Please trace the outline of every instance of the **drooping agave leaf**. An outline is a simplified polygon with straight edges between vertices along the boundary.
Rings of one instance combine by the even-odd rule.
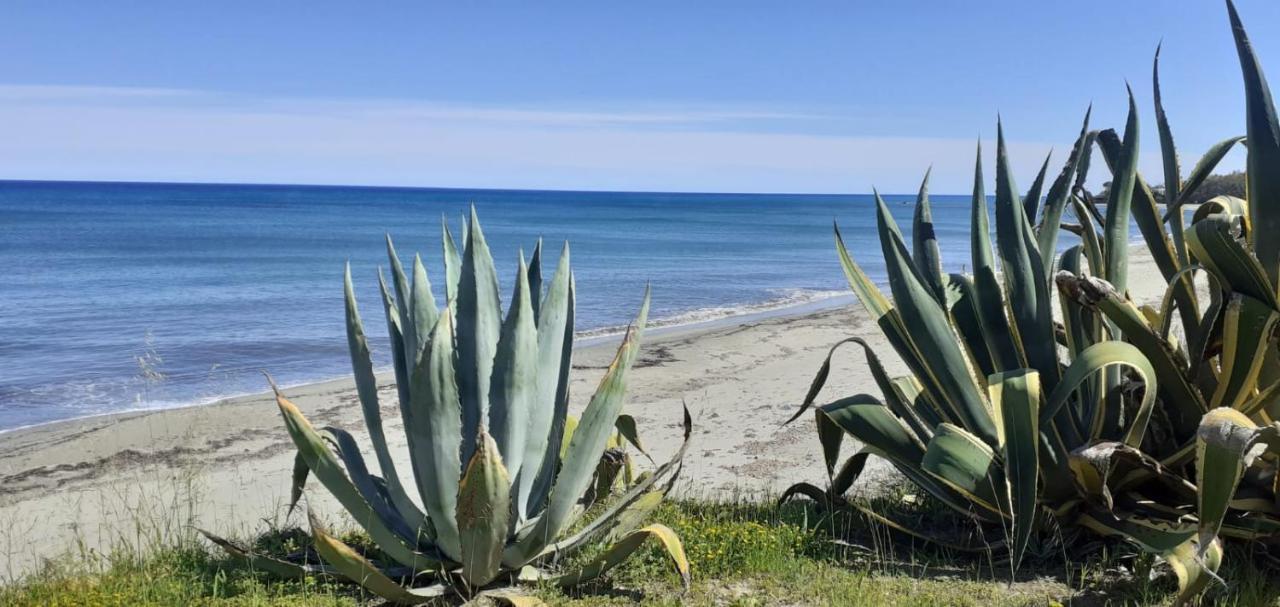
[[[554,471],[554,463],[559,452],[560,434],[553,421],[561,418],[567,410],[568,392],[568,377],[571,364],[574,323],[574,302],[569,247],[567,243],[563,247],[557,267],[540,308],[538,323],[538,336],[537,403],[554,402],[554,407],[539,406],[530,414],[529,434],[525,449],[524,463],[517,475],[517,506],[520,519],[524,520],[540,511],[549,492]]]
[[[618,415],[615,425],[617,431],[626,441],[647,457],[650,457],[642,445],[640,439],[636,420],[633,416],[626,414]]]
[[[1248,215],[1252,245],[1271,285],[1280,284],[1280,239],[1274,236],[1280,233],[1280,124],[1270,90],[1255,52],[1233,3],[1228,0],[1227,5],[1245,86],[1248,155],[1246,162],[1246,189],[1250,202]]]
[[[1138,117],[1136,104],[1131,90],[1128,90],[1129,100],[1129,114],[1127,119],[1120,153],[1114,165],[1114,176],[1109,193],[1104,231],[1104,254],[1106,258],[1107,278],[1121,293],[1128,289],[1128,244],[1130,211],[1137,174],[1137,165],[1139,149]]]
[[[290,492],[290,502],[286,515],[291,514],[296,507],[302,496],[304,491],[306,481],[309,475],[309,468],[307,467],[306,458],[299,452],[295,454],[293,467],[291,475]]]
[[[924,456],[925,447],[912,432],[877,399],[866,393],[840,399],[818,408],[815,413],[828,474],[832,475],[839,456],[840,447],[844,434],[848,433],[859,441],[876,449],[887,456],[890,461],[917,466]]]
[[[458,487],[457,519],[462,551],[462,577],[473,587],[483,586],[493,580],[499,574],[508,531],[510,510],[509,479],[496,443],[482,427],[478,439],[479,443]]]
[[[671,560],[687,591],[691,583],[691,577],[689,563],[680,539],[670,528],[660,524],[652,524],[627,535],[611,546],[601,555],[580,569],[552,578],[552,582],[563,587],[573,586],[596,578],[623,562],[649,539],[655,539],[660,542],[664,551]]]
[[[321,563],[297,563],[276,558],[254,552],[249,548],[211,533],[202,529],[197,529],[204,537],[222,549],[228,554],[244,563],[252,570],[267,572],[274,576],[286,579],[303,579],[314,576],[322,576],[327,577],[340,575],[336,570]]]
[[[934,429],[934,436],[928,444],[921,462],[922,469],[961,494],[968,500],[997,514],[1002,514],[1003,493],[997,494],[1004,482],[1003,475],[996,464],[996,455],[992,448],[969,432],[953,424],[943,423]]]
[[[1236,293],[1227,305],[1223,326],[1223,347],[1218,387],[1209,406],[1238,408],[1253,395],[1256,390],[1266,357],[1275,347],[1277,326],[1280,322],[1280,314],[1272,307],[1254,298]]]
[[[1260,427],[1246,415],[1233,409],[1224,407],[1211,410],[1205,415],[1196,436],[1196,460],[1198,495],[1199,541],[1202,547],[1213,541],[1227,514],[1228,507],[1245,472],[1263,452],[1258,446],[1263,444],[1266,451],[1280,454],[1280,422]]]
[[[940,387],[953,415],[963,421],[963,425],[988,442],[994,442],[995,432],[988,406],[979,392],[964,356],[949,325],[946,312],[923,284],[914,270],[887,206],[877,194],[877,220],[891,289],[905,325],[913,328],[908,337]]]
[[[430,568],[438,560],[420,552],[400,535],[391,529],[351,481],[336,457],[324,440],[305,418],[296,406],[277,391],[276,400],[287,430],[297,449],[303,456],[312,473],[329,491],[352,517],[359,524],[368,532],[372,540],[391,558],[407,566],[419,569]]]
[[[515,280],[515,288],[497,347],[489,400],[491,408],[489,417],[493,436],[503,456],[506,473],[513,478],[519,474],[525,459],[530,430],[530,421],[539,402],[538,397],[538,335],[532,305],[534,297],[527,280],[528,270],[521,255]]]
[[[1024,555],[1036,523],[1039,470],[1040,409],[1041,395],[1039,374],[1035,370],[1023,369],[997,374],[989,380],[990,399],[995,409],[995,416],[1004,458],[1005,478],[1012,516],[1013,542],[1011,557],[1013,569],[1017,569]]]
[[[425,603],[445,595],[449,589],[443,584],[417,588],[406,588],[395,582],[359,553],[324,530],[315,518],[311,517],[311,526],[314,545],[321,558],[340,574],[374,594],[397,604],[409,605]]]
[[[1138,449],[1116,441],[1102,441],[1085,445],[1071,452],[1069,460],[1069,468],[1078,491],[1092,505],[1108,511],[1115,511],[1115,493],[1127,491],[1134,484],[1154,477],[1180,497],[1185,497],[1189,502],[1194,499],[1195,487],[1182,477]]]
[[[1189,540],[1171,551],[1165,552],[1161,556],[1174,572],[1178,582],[1179,591],[1174,601],[1175,605],[1189,604],[1195,598],[1217,578],[1216,573],[1222,562],[1223,550],[1221,542],[1216,539],[1201,550],[1196,540]]]
[[[413,527],[420,529],[426,528],[424,516],[409,498],[401,482],[387,444],[382,421],[380,404],[377,393],[377,382],[374,374],[370,351],[355,297],[348,263],[344,273],[344,290],[347,338],[357,393],[365,423],[376,458],[396,508]],[[298,470],[295,465],[295,485],[300,496],[300,484],[296,483]],[[296,503],[297,498],[293,497],[290,502]]]
[[[638,353],[648,314],[650,295],[647,287],[644,299],[637,317],[624,338],[616,356],[583,413],[556,478],[546,511],[535,525],[532,535],[548,538],[555,538],[570,521],[570,513],[590,482],[596,466],[610,436],[613,432],[616,419],[621,410],[629,371]]]
[[[1129,343],[1118,341],[1107,341],[1094,344],[1079,354],[1068,367],[1059,385],[1049,395],[1040,416],[1041,424],[1053,418],[1068,401],[1072,393],[1087,380],[1104,369],[1114,366],[1124,366],[1133,370],[1145,384],[1143,399],[1128,426],[1124,441],[1126,445],[1137,448],[1143,439],[1159,387],[1156,372],[1147,358],[1140,349]],[[1100,432],[1102,411],[1089,411],[1090,437],[1096,440]]]
[[[861,474],[870,455],[868,452],[859,451],[848,458],[835,475],[831,478],[829,492],[834,495],[841,496],[848,492]]]
[[[1042,253],[1042,260],[1046,277],[1052,270],[1053,259],[1057,249],[1057,240],[1063,213],[1071,196],[1073,182],[1078,172],[1082,173],[1087,170],[1087,160],[1085,159],[1092,144],[1088,129],[1091,110],[1091,105],[1086,113],[1080,133],[1063,168],[1050,187],[1045,202],[1037,234],[1038,248]]]
[[[1007,155],[1002,125],[998,125],[997,142],[997,178],[996,201],[997,239],[1007,299],[1007,306],[1011,316],[1010,328],[1024,364],[1039,371],[1045,388],[1051,391],[1056,384],[1058,375],[1057,346],[1053,338],[1053,321],[1047,281],[1043,273],[1043,265],[1038,248],[1018,197]]]
[[[1161,45],[1158,44],[1153,62],[1153,93],[1155,112],[1162,156],[1165,201],[1172,209],[1180,199],[1182,181],[1179,160],[1171,129],[1162,101],[1159,77],[1159,65]],[[1188,264],[1188,259],[1184,239],[1184,221],[1181,213],[1174,213],[1168,219],[1173,242],[1180,265]]]
[[[912,232],[914,263],[919,269],[925,281],[932,289],[940,302],[945,301],[945,290],[941,262],[941,256],[933,223],[928,194],[929,172],[926,172],[917,196],[913,218]]]
[[[456,357],[455,365],[459,399],[462,412],[462,462],[468,462],[476,446],[479,429],[488,417],[489,397],[494,361],[501,330],[501,311],[496,270],[475,211],[472,207],[463,257],[457,304]]]
[[[986,198],[984,189],[981,156],[981,146],[979,142],[975,164],[975,172],[971,208],[971,232],[970,241],[978,318],[996,371],[1021,367],[1018,353],[1005,311],[1000,284],[995,271]],[[986,439],[991,437],[981,434]]]
[[[456,517],[457,491],[461,470],[459,462],[462,436],[461,409],[454,371],[453,320],[451,313],[445,310],[436,324],[428,348],[411,375],[411,405],[406,411],[405,428],[409,451],[423,504],[436,532],[437,541],[442,551],[455,561],[459,559],[461,551]]]
[[[1022,200],[1024,207],[1024,214],[1027,221],[1034,226],[1039,211],[1044,183],[1046,176],[1049,163],[1052,157],[1052,151],[1050,151],[1033,181],[1031,187]]]

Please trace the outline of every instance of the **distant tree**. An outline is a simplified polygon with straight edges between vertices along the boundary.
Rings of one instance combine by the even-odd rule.
[[[1227,174],[1215,174],[1208,176],[1202,184],[1194,191],[1188,204],[1199,204],[1219,195],[1227,195],[1241,198],[1245,198],[1245,175],[1243,171],[1235,171]],[[1098,193],[1094,193],[1094,199],[1099,203],[1105,203],[1108,197],[1111,181],[1106,181]],[[1159,204],[1165,203],[1164,197],[1165,189],[1163,185],[1152,186],[1153,194]]]

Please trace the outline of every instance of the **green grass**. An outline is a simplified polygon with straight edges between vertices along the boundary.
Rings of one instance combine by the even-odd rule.
[[[1103,545],[1088,555],[1068,561],[1052,554],[1026,564],[1015,582],[1009,583],[1007,567],[989,557],[952,552],[893,535],[854,512],[828,516],[810,504],[792,503],[778,508],[767,502],[679,501],[662,506],[654,518],[680,532],[693,565],[694,585],[688,595],[680,593],[679,580],[657,548],[646,549],[603,580],[568,592],[543,586],[530,589],[551,605],[964,605],[988,607],[1065,603],[1075,605],[1168,604],[1175,583],[1167,570],[1122,545]],[[67,557],[21,583],[0,589],[0,605],[182,605],[349,606],[381,604],[352,586],[315,581],[283,582],[250,570],[191,539],[179,546],[161,547],[145,557],[124,553],[108,557]],[[1216,587],[1211,594],[1213,604],[1246,606],[1279,604],[1280,578],[1241,549],[1232,550],[1222,574],[1232,585]],[[915,521],[914,529],[955,530],[962,522],[928,503],[902,511],[897,494],[872,504],[878,508],[892,507]],[[307,547],[307,534],[287,529],[256,537],[256,549],[284,553]],[[359,544],[361,537],[349,533],[346,539]]]

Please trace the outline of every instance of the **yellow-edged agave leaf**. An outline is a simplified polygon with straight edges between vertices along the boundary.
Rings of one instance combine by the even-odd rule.
[[[977,295],[973,279],[966,275],[953,273],[948,275],[948,292],[951,296],[947,305],[953,325],[959,334],[971,361],[980,377],[984,378],[995,372],[995,363],[984,334],[979,313]]]
[[[602,555],[578,570],[552,578],[552,582],[562,586],[572,586],[598,577],[623,562],[649,539],[655,539],[660,542],[665,552],[670,558],[687,591],[691,583],[690,566],[681,541],[674,531],[664,525],[653,524],[632,532],[608,548]]]
[[[1229,0],[1227,4],[1245,87],[1248,152],[1246,163],[1246,189],[1251,202],[1248,214],[1252,238],[1251,243],[1270,283],[1274,285],[1280,283],[1280,238],[1275,238],[1280,232],[1280,124],[1270,90],[1255,52],[1233,3]]]
[[[1121,293],[1128,289],[1128,282],[1129,224],[1128,220],[1137,176],[1137,165],[1139,149],[1138,114],[1132,90],[1128,90],[1129,107],[1120,154],[1113,166],[1113,178],[1107,203],[1107,213],[1104,228],[1104,254],[1106,258],[1106,277]]]
[[[970,215],[971,226],[970,245],[976,296],[974,300],[981,331],[987,342],[987,349],[997,372],[1022,366],[1019,356],[1019,345],[1013,336],[1009,321],[1006,317],[1000,284],[995,271],[981,160],[982,147],[978,142],[975,163],[975,172]],[[994,428],[978,434],[990,442],[994,434]],[[882,235],[882,247],[886,247],[886,261],[888,252]]]
[[[822,445],[828,473],[833,475],[844,433],[848,433],[864,444],[871,446],[886,454],[892,461],[917,467],[924,456],[925,446],[906,425],[875,397],[867,394],[860,394],[844,398],[818,408],[815,413],[820,441]]]
[[[1048,191],[1037,233],[1038,248],[1042,253],[1042,261],[1045,276],[1049,276],[1053,270],[1054,254],[1057,249],[1057,240],[1062,217],[1071,196],[1072,183],[1091,144],[1088,127],[1092,109],[1090,105],[1085,115],[1080,133],[1063,168]]]
[[[918,193],[914,209],[912,233],[914,262],[925,281],[932,289],[940,302],[945,300],[945,284],[941,261],[941,255],[933,223],[928,195],[928,186],[931,170],[926,172]]]
[[[1223,345],[1218,387],[1211,401],[1213,407],[1240,408],[1258,389],[1258,380],[1268,353],[1274,349],[1277,337],[1277,325],[1280,321],[1280,313],[1261,301],[1242,294],[1234,294],[1227,305],[1223,325]]]
[[[457,520],[461,543],[462,576],[473,587],[484,586],[499,574],[509,526],[510,505],[509,478],[496,444],[482,426],[477,439],[480,443],[475,450],[458,487]]]
[[[1038,491],[1040,439],[1039,414],[1041,395],[1039,374],[1030,368],[993,375],[989,380],[990,399],[995,408],[997,428],[1004,457],[1005,477],[1013,528],[1012,565],[1014,569],[1018,568],[1035,527]]]
[[[494,364],[490,396],[491,409],[489,419],[493,439],[497,444],[509,477],[517,477],[526,456],[526,445],[529,439],[530,422],[537,406],[538,336],[532,302],[534,298],[528,283],[528,269],[521,253],[508,315],[502,327]]]
[[[1245,140],[1245,136],[1234,136],[1218,142],[1209,148],[1193,168],[1180,190],[1177,198],[1174,203],[1166,212],[1166,220],[1172,222],[1177,216],[1182,214],[1182,206],[1188,203],[1197,190],[1236,144],[1242,144]]]
[[[1195,487],[1173,471],[1164,467],[1158,461],[1135,448],[1116,441],[1104,441],[1079,447],[1070,454],[1069,467],[1077,489],[1087,502],[1106,511],[1114,511],[1115,503],[1114,493],[1124,491],[1135,483],[1156,477],[1175,494],[1189,502],[1194,499]]]
[[[1053,418],[1068,401],[1073,393],[1089,379],[1106,368],[1117,366],[1125,366],[1137,373],[1145,385],[1142,401],[1133,416],[1125,433],[1124,443],[1135,448],[1139,447],[1144,436],[1154,405],[1158,387],[1155,370],[1141,350],[1129,343],[1117,341],[1108,341],[1094,344],[1079,354],[1071,363],[1057,388],[1050,394],[1040,415],[1040,422],[1044,423]],[[1090,435],[1096,439],[1100,430],[1103,416],[1101,412],[1093,412]]]
[[[456,518],[457,490],[461,471],[459,462],[462,432],[458,388],[454,376],[453,317],[446,309],[436,324],[428,351],[421,357],[411,376],[411,404],[405,411],[405,429],[410,457],[421,498],[434,530],[439,547],[451,560],[461,558]]]
[[[997,177],[996,200],[997,240],[1011,329],[1022,355],[1021,365],[1036,369],[1040,374],[1046,389],[1052,389],[1058,381],[1057,345],[1053,337],[1053,321],[1048,288],[1038,247],[1018,196],[1007,154],[1002,124],[998,123],[997,134]]]
[[[458,293],[455,339],[456,343],[456,355],[454,365],[462,414],[461,462],[468,462],[478,443],[476,439],[480,426],[488,423],[490,388],[502,321],[498,281],[494,263],[474,208],[472,206],[467,230]]]
[[[1165,188],[1165,198],[1170,204],[1170,208],[1176,206],[1180,198],[1182,179],[1179,159],[1168,118],[1163,105],[1159,77],[1159,63],[1162,44],[1158,44],[1153,62],[1152,78],[1153,82],[1153,100],[1162,157],[1162,165]],[[1166,219],[1169,223],[1180,266],[1188,263],[1183,236],[1185,222],[1181,213],[1171,213]]]
[[[442,584],[417,588],[407,588],[395,582],[364,557],[347,545],[323,530],[313,517],[311,525],[315,549],[322,559],[343,576],[374,594],[393,603],[406,605],[421,604],[446,595],[447,587]]]
[[[1232,218],[1224,214],[1214,214],[1194,222],[1187,234],[1187,243],[1189,250],[1198,262],[1216,275],[1220,283],[1232,290],[1260,300],[1273,307],[1277,306],[1276,293],[1265,273],[1264,266],[1244,246],[1236,237]]]
[[[419,569],[428,568],[439,561],[421,552],[404,537],[396,533],[369,503],[353,483],[330,448],[293,403],[289,402],[277,389],[276,401],[290,436],[314,476],[324,485],[388,556],[407,566]]]
[[[950,326],[946,312],[922,282],[907,253],[899,231],[885,202],[876,194],[877,222],[889,280],[895,303],[905,326],[911,327],[908,338],[920,355],[920,359],[940,388],[941,396],[952,415],[961,421],[963,426],[988,442],[992,442],[995,436],[990,410],[978,388],[963,353]]]
[[[1174,572],[1178,582],[1178,594],[1174,601],[1175,605],[1188,604],[1217,578],[1216,573],[1221,564],[1223,556],[1223,549],[1220,541],[1215,539],[1201,551],[1195,540],[1188,540],[1176,548],[1161,555]]]
[[[1080,525],[1102,536],[1118,538],[1132,543],[1149,552],[1161,554],[1171,551],[1186,542],[1193,539],[1196,534],[1195,524],[1190,522],[1152,518],[1131,514],[1121,518],[1112,513],[1099,510],[1090,510],[1081,514],[1078,520]]]
[[[985,443],[969,432],[955,425],[945,423],[936,427],[933,438],[928,444],[921,462],[921,468],[961,494],[967,499],[998,515],[1007,515],[1000,505],[1006,498],[1000,492],[1004,484],[1004,478],[995,462],[995,452]]]
[[[1226,516],[1229,505],[1245,472],[1264,451],[1280,452],[1280,422],[1260,427],[1241,412],[1226,407],[1214,409],[1205,415],[1196,437],[1196,450],[1200,544],[1205,547],[1215,538]]]

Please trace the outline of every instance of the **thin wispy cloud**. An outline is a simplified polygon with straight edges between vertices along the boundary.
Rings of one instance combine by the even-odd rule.
[[[7,135],[0,139],[0,177],[23,179],[73,179],[301,183],[480,187],[789,192],[867,192],[873,185],[888,193],[913,191],[925,168],[933,164],[934,191],[962,193],[969,188],[974,140],[825,134],[841,117],[775,108],[629,107],[506,107],[380,98],[298,99],[175,89],[0,85],[0,119]],[[1051,146],[1045,142],[1011,141],[1010,148],[1015,167],[1028,181]]]

